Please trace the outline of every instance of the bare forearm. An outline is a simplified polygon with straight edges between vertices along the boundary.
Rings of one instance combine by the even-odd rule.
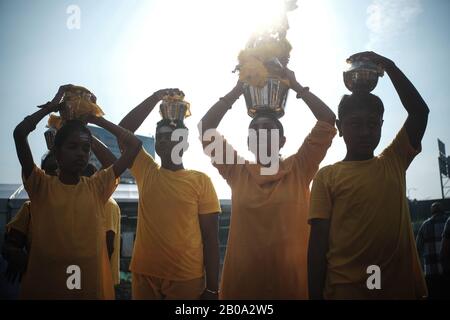
[[[113,167],[114,172],[116,177],[119,177],[126,169],[130,167],[141,148],[142,143],[136,136],[125,129],[112,123],[105,119],[101,117],[102,118],[94,118],[91,122],[105,129],[114,135],[115,135],[118,140],[119,145],[124,146],[124,151],[121,156],[118,160],[114,162]]]
[[[219,250],[219,246],[217,236],[216,238],[205,241],[204,246],[204,261],[206,277],[206,288],[213,291],[218,291],[218,280],[220,259]]]
[[[326,256],[328,249],[328,238],[329,226],[328,221],[319,221],[321,222],[312,223],[308,251],[308,282],[310,299],[317,300],[323,299],[323,292],[325,285],[327,266],[327,261]]]
[[[42,108],[27,117],[17,125],[14,131],[14,136],[15,138],[26,139],[26,138],[29,134],[31,132],[35,129],[37,125],[46,115],[50,114],[53,110],[52,108]]]
[[[34,166],[34,162],[31,150],[29,146],[27,138],[30,132],[35,131],[36,126],[42,119],[44,117],[53,111],[53,108],[46,108],[40,109],[31,115],[25,118],[22,122],[18,124],[14,131],[13,135],[15,143],[17,155],[22,168],[22,172],[25,178],[28,178],[31,174],[32,170]]]
[[[390,78],[401,100],[403,105],[409,114],[416,114],[421,115],[428,114],[429,110],[427,105],[420,94],[414,86],[402,71],[392,62],[386,66],[386,71]]]
[[[317,120],[326,122],[334,126],[336,118],[336,116],[332,110],[319,98],[314,94],[308,90],[305,90],[299,83],[295,83],[292,88],[295,92],[301,95],[301,97],[309,108]]]
[[[316,249],[314,245],[310,245],[309,249],[308,258],[308,277],[309,295],[310,299],[315,300],[323,300],[323,292],[325,284],[326,270],[326,260],[324,252],[317,248]]]
[[[159,97],[152,95],[141,103],[130,112],[123,118],[119,124],[119,126],[131,131],[131,132],[135,132],[142,124],[159,101]]]
[[[229,110],[242,93],[241,85],[237,85],[227,94],[213,105],[208,111],[202,119],[200,124],[202,131],[202,135],[206,130],[213,129],[217,129],[218,126],[228,110]]]
[[[93,136],[92,150],[94,154],[100,162],[102,164],[102,168],[107,168],[110,166],[117,160],[113,153],[111,152],[107,146],[103,144],[100,140]]]

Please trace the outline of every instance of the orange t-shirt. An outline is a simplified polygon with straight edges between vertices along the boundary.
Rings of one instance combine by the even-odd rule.
[[[342,161],[321,169],[314,180],[312,189],[309,219],[330,219],[329,250],[327,254],[327,271],[324,295],[325,299],[412,299],[421,298],[427,295],[426,285],[419,261],[411,224],[409,210],[405,192],[406,188],[406,169],[420,150],[414,150],[410,143],[404,127],[391,144],[378,156],[366,161]],[[381,289],[370,289],[367,284],[372,271],[367,272],[370,266],[378,266]]]
[[[297,153],[280,162],[278,172],[274,175],[261,175],[261,165],[245,162],[245,164],[213,164],[231,187],[232,193],[232,213],[228,241],[221,282],[221,299],[308,299],[307,280],[307,252],[309,233],[307,218],[309,199],[309,186],[336,133],[336,129],[327,123],[319,121],[307,137]],[[232,150],[237,157],[237,152],[223,139],[224,150]]]
[[[58,177],[46,175],[44,171],[35,166],[30,176],[23,182],[31,201],[31,222],[32,246],[29,256],[27,271],[24,277],[21,288],[21,299],[114,299],[111,271],[106,248],[104,217],[104,205],[115,189],[118,181],[115,177],[112,166],[105,170],[100,171],[90,178],[82,177],[77,185],[66,185],[61,182]],[[76,276],[80,281],[80,289],[70,286],[77,283],[71,275]],[[77,266],[80,272],[74,272],[71,266]]]
[[[191,170],[172,171],[160,167],[143,148],[134,161],[131,171],[137,182],[139,193],[139,200],[137,230],[130,269],[134,273],[155,277],[167,280],[180,281],[197,279],[204,275],[203,244],[198,215],[216,213],[221,211],[220,204],[210,178],[203,173]]]

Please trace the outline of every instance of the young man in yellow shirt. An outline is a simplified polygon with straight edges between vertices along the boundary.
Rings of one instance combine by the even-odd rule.
[[[213,186],[208,176],[201,172],[185,169],[182,162],[183,150],[175,151],[180,141],[175,136],[178,132],[187,139],[187,130],[182,121],[161,120],[157,125],[155,149],[161,160],[161,166],[142,148],[130,169],[137,182],[139,193],[138,220],[136,237],[130,269],[132,273],[132,299],[217,299],[218,291],[219,257],[218,236],[218,216],[220,205]],[[133,132],[138,128],[160,100],[168,94],[181,94],[178,89],[157,91],[134,109],[119,124]]]
[[[9,281],[13,282],[17,279],[20,283],[22,277],[26,270],[31,244],[32,237],[31,230],[31,202],[26,200],[12,220],[6,225],[5,240],[2,249],[2,254],[8,262],[8,266],[6,272],[6,276]],[[120,207],[111,197],[106,204],[104,214],[106,237],[106,245],[111,266],[113,284],[116,285],[120,283],[120,272],[119,268],[120,264]],[[92,139],[92,150],[102,165],[103,169],[108,168],[117,160],[110,150],[99,140],[93,136]],[[45,175],[58,176],[58,165],[53,152],[49,151],[41,162],[41,168],[45,171]],[[90,177],[98,171],[95,166],[89,163],[82,173],[82,176]]]
[[[299,149],[297,153],[285,159],[279,158],[279,152],[286,140],[281,122],[269,114],[258,116],[251,121],[249,129],[256,130],[256,142],[249,137],[249,148],[255,155],[257,163],[251,163],[240,158],[234,150],[216,130],[223,117],[243,92],[243,84],[239,82],[229,93],[218,101],[206,114],[199,125],[205,153],[214,159],[213,164],[231,187],[232,195],[232,216],[222,276],[220,299],[307,299],[307,244],[309,232],[307,217],[309,202],[309,186],[336,133],[334,113],[318,98],[298,83],[293,72],[286,69],[284,74],[289,80],[291,88],[302,98],[318,121]],[[260,155],[264,149],[273,155],[273,163],[266,162]],[[212,144],[207,136],[210,134],[216,138]],[[209,150],[214,145],[222,150]],[[278,166],[271,166],[278,161]]]
[[[101,117],[88,116],[85,120],[100,126],[114,134],[126,148],[121,156],[113,165],[89,178],[81,176],[81,172],[87,166],[92,144],[92,134],[81,121],[67,121],[56,134],[54,144],[54,151],[58,164],[59,171],[57,177],[47,175],[35,165],[27,139],[30,132],[34,130],[41,119],[52,112],[57,112],[63,106],[60,102],[66,90],[73,87],[68,85],[61,87],[52,101],[42,106],[40,110],[25,118],[14,130],[14,137],[18,157],[22,167],[23,183],[31,201],[32,223],[32,248],[21,288],[21,298],[26,299],[113,299],[114,295],[110,268],[107,256],[103,217],[104,205],[115,190],[119,177],[133,161],[142,144],[134,135]]]
[[[391,60],[371,52],[354,55],[353,58],[362,56],[383,67],[389,76],[408,114],[406,121],[394,140],[379,156],[374,156],[374,151],[380,141],[384,109],[382,101],[375,95],[367,93],[345,95],[340,102],[337,126],[347,146],[347,153],[344,160],[323,168],[318,173],[313,182],[309,220],[311,225],[310,245],[308,258],[310,295],[312,299],[416,299],[426,296],[427,291],[415,244],[405,192],[406,186],[406,170],[414,158],[421,151],[421,141],[426,128],[429,110],[423,99],[408,79]]]

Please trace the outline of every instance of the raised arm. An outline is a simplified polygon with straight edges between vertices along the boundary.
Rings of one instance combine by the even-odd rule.
[[[134,132],[139,128],[159,101],[165,96],[171,93],[185,95],[178,89],[161,89],[163,90],[158,90],[132,110],[123,118],[119,124],[119,126],[128,130]]]
[[[92,150],[94,154],[97,158],[101,164],[103,169],[107,168],[112,165],[114,164],[114,163],[117,159],[107,146],[97,138],[93,136]]]
[[[359,56],[363,56],[371,60],[375,63],[383,67],[390,78],[408,115],[407,119],[404,125],[411,144],[416,149],[418,149],[420,145],[426,129],[428,119],[429,109],[427,105],[417,90],[401,70],[396,66],[394,62],[384,57],[373,52],[363,52],[352,56],[350,59]]]
[[[216,129],[224,116],[228,110],[230,110],[232,106],[235,102],[240,96],[243,92],[243,83],[238,81],[238,82],[233,89],[213,105],[202,118],[199,124],[199,129],[201,128],[200,136],[203,136],[206,131],[210,129]]]
[[[119,159],[114,162],[113,167],[114,173],[116,177],[119,177],[127,168],[131,166],[134,160],[141,148],[142,142],[133,134],[129,131],[117,125],[116,125],[102,117],[90,116],[87,120],[91,123],[95,124],[103,128],[113,134],[117,138],[120,145],[124,146],[124,151]]]
[[[320,99],[310,91],[308,87],[304,87],[300,85],[296,79],[295,73],[289,69],[285,69],[285,76],[289,79],[291,89],[297,93],[297,98],[302,98],[313,114],[318,121],[323,121],[328,123],[334,126],[335,124],[336,116],[332,110]]]
[[[23,121],[18,124],[15,129],[13,134],[16,148],[17,155],[21,164],[23,177],[26,179],[30,176],[34,166],[34,162],[31,150],[29,146],[27,138],[30,132],[35,130],[37,124],[46,116],[51,113],[59,110],[61,100],[65,91],[70,85],[66,85],[60,87],[53,100],[41,106],[40,109],[31,115],[26,117]]]

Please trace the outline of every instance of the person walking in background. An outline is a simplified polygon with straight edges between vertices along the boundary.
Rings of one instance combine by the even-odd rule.
[[[417,248],[424,272],[429,294],[429,299],[441,299],[447,297],[450,290],[448,281],[444,275],[444,269],[441,257],[441,246],[443,242],[444,227],[449,217],[449,215],[445,213],[440,202],[434,202],[431,206],[431,217],[424,221],[418,232],[416,240]]]

